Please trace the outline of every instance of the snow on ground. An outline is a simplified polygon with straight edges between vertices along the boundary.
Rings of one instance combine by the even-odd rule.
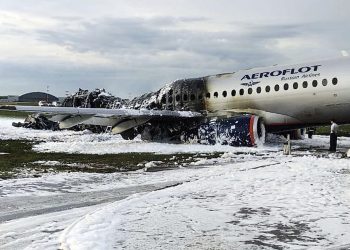
[[[324,150],[328,147],[328,136],[319,136],[294,143],[293,156],[283,156],[281,150],[282,146],[281,142],[274,142],[258,148],[236,148],[225,146],[185,145],[146,143],[139,141],[122,141],[119,136],[95,135],[88,132],[56,131],[38,131],[11,127],[12,120],[0,118],[0,139],[24,139],[40,141],[35,150],[47,152],[87,153],[96,152],[102,154],[124,152],[150,152],[162,153],[222,151],[227,153],[216,159],[198,159],[193,161],[190,167],[154,172],[139,171],[124,173],[103,174],[83,173],[70,173],[44,174],[38,178],[23,178],[0,181],[0,203],[14,200],[12,206],[2,207],[3,211],[8,213],[15,208],[19,211],[23,209],[20,200],[31,199],[49,199],[47,207],[60,205],[56,198],[77,194],[85,195],[91,192],[96,192],[102,196],[114,189],[132,187],[136,189],[142,185],[178,183],[179,185],[132,195],[125,199],[97,205],[96,207],[75,208],[53,213],[44,213],[38,216],[21,218],[2,223],[0,228],[0,244],[8,249],[43,249],[55,249],[59,246],[64,249],[234,249],[321,249],[350,243],[350,162],[338,154],[318,153],[313,148]],[[350,148],[350,138],[338,138],[341,149]],[[42,162],[54,166],[57,161]],[[22,235],[27,239],[23,241],[19,240]],[[151,165],[156,163],[145,163]]]

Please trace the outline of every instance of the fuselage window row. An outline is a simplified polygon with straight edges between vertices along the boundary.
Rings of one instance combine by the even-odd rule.
[[[295,89],[295,90],[299,88],[299,83],[295,81],[292,85],[293,89]],[[338,82],[338,78],[334,77],[333,79],[332,77],[332,84],[337,86]],[[305,88],[309,87],[308,81],[303,81],[302,83],[302,87]],[[318,82],[317,80],[313,80],[311,84],[314,88],[318,86]],[[286,83],[282,86],[285,91],[289,90],[289,85],[290,84]],[[262,92],[262,88],[260,86],[255,89],[255,90],[258,95]],[[265,86],[265,92],[268,93],[271,91],[271,87],[269,85]],[[327,79],[323,79],[321,83],[322,83],[323,86],[327,86],[328,82],[328,80]],[[280,88],[279,84],[274,85],[274,89],[276,92],[280,90]],[[253,88],[249,87],[247,91],[249,95],[253,94]],[[239,95],[242,96],[244,95],[244,89],[239,89]],[[228,95],[226,90],[222,92],[222,96],[226,98]],[[236,96],[236,90],[232,90],[231,92],[231,96],[234,97]],[[195,95],[191,94],[190,98],[191,102],[195,100]],[[214,98],[218,98],[219,95],[218,92],[214,92]],[[211,94],[208,92],[205,97],[208,99],[211,97]],[[184,95],[184,102],[188,99],[187,95]],[[202,97],[200,94],[198,97],[199,101],[200,99],[201,101]],[[170,99],[169,102],[171,102]]]

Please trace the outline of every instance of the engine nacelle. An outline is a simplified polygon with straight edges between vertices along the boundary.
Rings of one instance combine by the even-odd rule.
[[[242,115],[236,117],[221,119],[212,120],[208,122],[203,124],[199,127],[198,134],[199,142],[205,144],[219,144],[235,146],[253,146],[265,143],[265,127],[263,122],[261,118],[257,116],[253,115]]]

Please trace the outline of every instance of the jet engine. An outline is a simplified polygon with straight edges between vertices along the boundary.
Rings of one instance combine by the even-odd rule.
[[[214,119],[210,121],[200,125],[198,132],[198,138],[200,143],[207,144],[218,144],[236,146],[253,146],[261,144],[265,142],[265,127],[263,121],[259,116],[251,115],[242,115],[229,118],[219,119]]]

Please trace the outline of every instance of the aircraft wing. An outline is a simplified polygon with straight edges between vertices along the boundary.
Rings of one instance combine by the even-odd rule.
[[[47,114],[59,114],[82,115],[95,115],[107,117],[200,117],[203,115],[197,112],[185,111],[158,110],[154,110],[142,109],[138,110],[134,109],[114,109],[92,108],[65,107],[60,107],[26,106],[13,106],[15,110],[27,112],[33,112]]]
[[[189,119],[198,118],[203,116],[201,113],[188,111],[155,110],[142,109],[138,110],[132,109],[114,109],[92,108],[62,107],[25,106],[10,106],[6,107],[0,107],[4,109],[34,113],[40,113],[50,117],[50,120],[58,122],[61,129],[72,127],[79,124],[82,124],[108,126],[112,127],[112,133],[121,133],[131,128],[145,123],[152,119]]]

